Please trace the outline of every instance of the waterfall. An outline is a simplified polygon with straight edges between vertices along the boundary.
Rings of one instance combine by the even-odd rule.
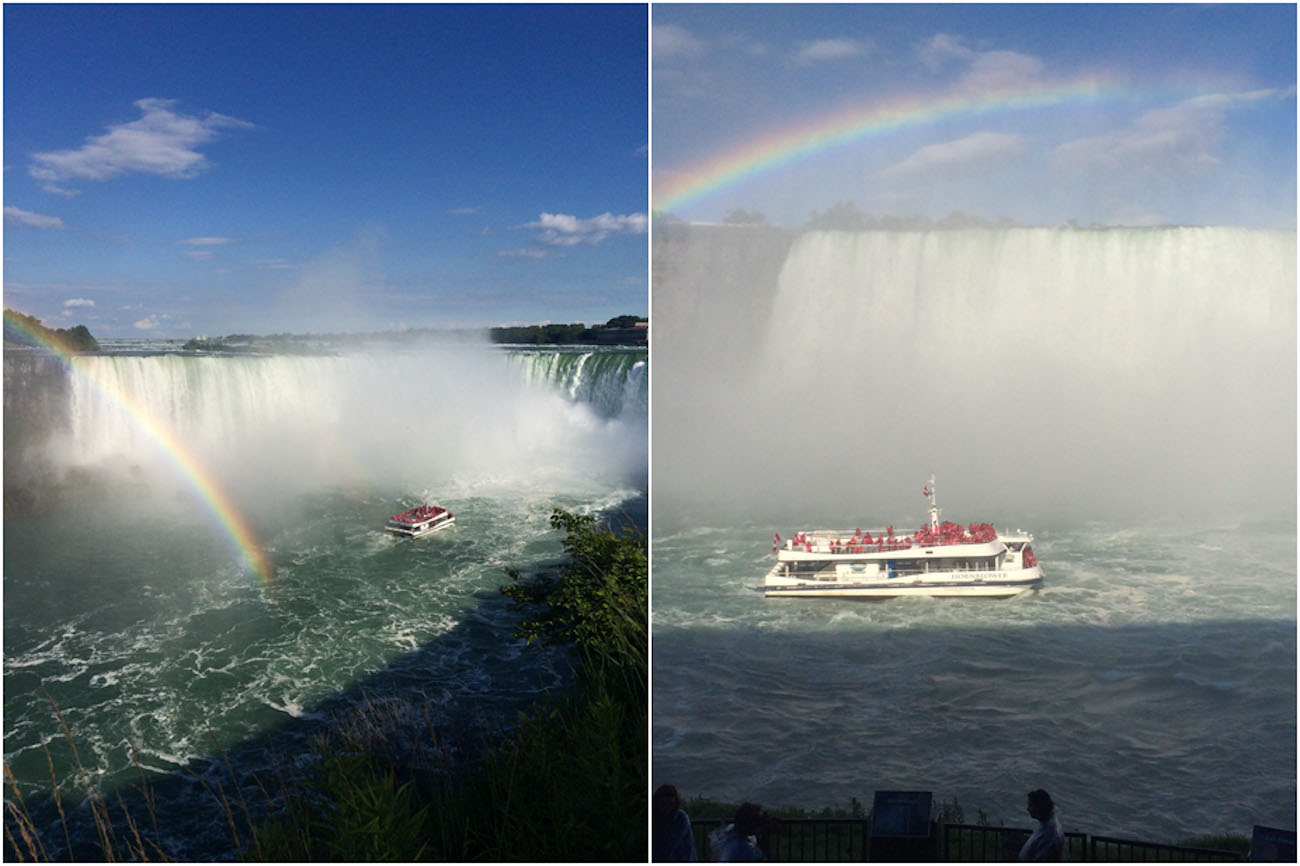
[[[571,400],[590,404],[603,418],[646,416],[648,387],[645,351],[613,351],[584,348],[575,350],[516,351],[509,354],[510,361],[530,383],[558,388]]]
[[[657,336],[672,335],[672,346],[656,341],[655,421],[656,499],[752,501],[769,509],[817,505],[888,519],[888,509],[920,502],[920,482],[936,472],[949,503],[1026,515],[1029,510],[1181,514],[1200,511],[1293,509],[1295,500],[1296,344],[1296,232],[1224,228],[1074,229],[1012,228],[913,232],[809,232],[787,240],[779,267],[751,263],[745,247],[771,248],[771,236],[684,228],[656,240],[654,289]],[[726,272],[670,264],[681,258],[728,264]],[[708,321],[687,312],[702,302],[716,312]]]
[[[153,431],[164,429],[180,449],[232,488],[257,494],[335,484],[418,485],[434,478],[529,478],[541,470],[579,475],[608,472],[611,465],[644,464],[644,423],[637,444],[634,419],[645,417],[644,355],[588,358],[567,384],[549,376],[523,375],[511,358],[494,349],[451,345],[411,351],[363,353],[337,356],[200,356],[184,354],[105,354],[78,359],[77,373],[21,352],[6,353],[6,418],[33,422],[6,426],[6,453],[39,454],[59,469],[106,469],[131,476],[176,474]],[[554,353],[538,353],[532,363],[542,368],[559,364]],[[29,485],[33,480],[18,472],[14,482]]]

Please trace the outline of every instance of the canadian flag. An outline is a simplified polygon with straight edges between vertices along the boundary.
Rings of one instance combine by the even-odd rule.
[[[923,487],[923,495],[928,498],[931,494],[928,484]]]
[[[774,538],[773,542],[772,551],[775,552],[778,548],[780,546],[781,540],[779,533],[774,533]]]

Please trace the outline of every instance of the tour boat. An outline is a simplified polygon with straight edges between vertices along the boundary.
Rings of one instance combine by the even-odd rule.
[[[1042,584],[1043,575],[1031,548],[1032,535],[1024,531],[1000,532],[988,523],[963,526],[946,521],[940,524],[933,475],[922,493],[929,498],[929,522],[912,535],[896,536],[892,525],[881,530],[851,533],[822,530],[802,531],[783,541],[778,533],[772,544],[778,560],[766,576],[763,589],[768,597],[886,598],[908,596],[1011,597]]]
[[[385,527],[387,531],[410,537],[419,537],[453,525],[456,518],[451,512],[441,506],[421,505],[390,517]]]

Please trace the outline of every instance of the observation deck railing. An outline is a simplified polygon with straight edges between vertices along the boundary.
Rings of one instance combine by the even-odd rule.
[[[793,862],[870,862],[871,838],[869,817],[856,818],[808,818],[778,819],[775,828],[759,839],[768,861]],[[1076,862],[1233,862],[1247,860],[1243,854],[1226,850],[1180,846],[1072,832],[1065,832],[1066,860]],[[1032,831],[1026,828],[941,823],[936,831],[937,856],[943,862],[994,862],[1013,861]],[[714,819],[692,820],[692,826],[698,861],[712,860],[708,838],[716,828],[730,822]]]

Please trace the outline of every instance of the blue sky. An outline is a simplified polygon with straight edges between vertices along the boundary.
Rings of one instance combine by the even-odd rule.
[[[4,6],[4,303],[56,326],[83,322],[98,336],[186,337],[201,334],[344,331],[570,321],[603,322],[616,314],[648,312],[646,232],[648,160],[647,15],[646,6],[56,5]]]
[[[736,209],[759,212],[770,222],[795,226],[843,201],[872,216],[942,218],[955,210],[992,221],[1004,217],[1023,224],[1210,224],[1294,228],[1296,223],[1296,7],[1292,4],[1248,5],[712,5],[660,3],[652,7],[654,208],[661,208],[663,190],[701,178],[700,163],[784,130],[811,128],[828,116],[890,104],[924,106],[996,93],[1050,91],[1089,81],[1097,83],[1093,98],[1060,100],[1028,108],[918,116],[913,122],[723,186],[670,210],[681,219],[714,222]]]

